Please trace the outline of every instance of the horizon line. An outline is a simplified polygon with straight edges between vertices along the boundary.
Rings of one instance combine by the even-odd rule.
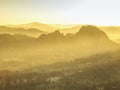
[[[74,26],[84,25],[88,25],[101,26],[120,26],[120,25],[99,25],[101,24],[97,25],[99,24],[86,23],[71,23],[67,24],[57,23],[48,23],[36,21],[34,21],[32,22],[20,23],[14,24],[16,23],[6,24],[0,24],[0,26],[4,26],[13,25],[19,25],[32,24],[36,23],[37,24],[41,24],[54,25],[60,25],[67,26],[71,26],[76,25]]]

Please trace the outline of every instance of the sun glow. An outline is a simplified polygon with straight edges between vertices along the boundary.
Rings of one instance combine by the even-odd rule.
[[[116,0],[116,2],[113,0],[102,0],[98,1],[94,0],[64,0],[42,0],[0,0],[0,23],[1,25],[6,24],[19,24],[23,23],[34,22],[34,21],[46,23],[53,24],[86,24],[105,25],[119,25],[120,18],[120,14],[118,11],[118,10],[120,7],[119,5],[120,1],[118,0]]]

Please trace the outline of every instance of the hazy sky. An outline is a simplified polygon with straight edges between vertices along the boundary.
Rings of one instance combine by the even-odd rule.
[[[120,25],[120,0],[0,0],[0,24],[15,24],[24,23],[35,22],[35,21],[44,23],[59,24],[87,24],[106,25]]]

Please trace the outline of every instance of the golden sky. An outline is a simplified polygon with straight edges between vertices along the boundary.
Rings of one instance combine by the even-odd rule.
[[[38,22],[54,24],[87,24],[106,25],[120,25],[120,0],[0,0],[0,23],[1,25],[8,24],[15,24],[28,23],[37,21]]]

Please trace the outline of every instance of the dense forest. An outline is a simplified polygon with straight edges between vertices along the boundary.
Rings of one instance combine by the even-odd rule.
[[[0,90],[119,90],[120,82],[120,70],[119,72],[120,66],[120,51],[118,51],[116,52],[109,53],[103,54],[99,54],[91,56],[84,58],[76,59],[73,61],[69,62],[59,63],[43,66],[31,68],[32,69],[21,71],[23,72],[18,71],[2,70],[0,72]]]

